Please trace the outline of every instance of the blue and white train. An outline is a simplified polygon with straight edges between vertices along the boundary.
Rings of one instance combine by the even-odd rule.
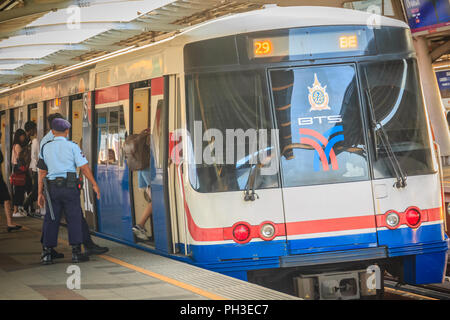
[[[382,280],[385,272],[410,285],[443,282],[447,260],[447,241],[438,149],[434,141],[420,86],[416,58],[408,25],[400,21],[380,16],[377,26],[370,25],[370,14],[351,10],[321,7],[270,7],[265,9],[224,17],[199,25],[159,42],[114,53],[33,79],[0,95],[0,116],[6,132],[5,153],[10,153],[11,133],[27,119],[36,118],[41,136],[45,133],[47,114],[61,111],[73,124],[72,139],[81,144],[95,172],[103,197],[97,202],[87,186],[82,195],[85,214],[92,227],[99,235],[152,251],[202,267],[310,299],[347,299],[373,296],[382,292]],[[132,228],[148,204],[137,184],[137,172],[129,171],[121,147],[128,134],[139,132],[149,127],[152,134],[152,177],[151,190],[153,213],[147,227],[149,240],[143,242],[133,237]],[[189,134],[177,136],[178,129],[182,129]]]

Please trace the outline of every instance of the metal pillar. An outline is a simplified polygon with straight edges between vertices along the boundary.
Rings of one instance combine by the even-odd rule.
[[[427,43],[427,38],[421,36],[415,37],[413,42],[417,54],[418,66],[426,105],[437,144],[439,144],[444,163],[447,163],[446,158],[450,158],[450,141],[449,128],[446,119],[445,111],[443,106],[437,81],[432,65],[432,62]]]

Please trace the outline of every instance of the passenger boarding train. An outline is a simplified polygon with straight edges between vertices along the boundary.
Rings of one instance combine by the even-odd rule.
[[[47,131],[46,116],[59,111],[73,123],[71,138],[81,146],[93,168],[103,195],[98,202],[87,186],[81,196],[87,219],[98,235],[161,254],[234,277],[310,299],[349,299],[373,296],[383,291],[379,283],[385,271],[409,285],[443,282],[447,259],[447,240],[438,148],[434,141],[420,86],[416,59],[408,26],[401,21],[380,17],[378,26],[367,25],[370,14],[351,10],[321,7],[272,7],[221,18],[191,28],[160,42],[120,51],[33,79],[2,94],[0,101],[4,153],[10,156],[11,134],[28,119],[37,120],[40,137]],[[147,226],[149,241],[136,241],[131,228],[142,214],[147,204],[137,182],[137,173],[128,169],[122,146],[127,135],[140,132],[149,127],[152,137],[151,158],[153,215]],[[264,153],[270,161],[250,162],[253,156],[248,139],[241,142],[246,154],[235,152],[232,161],[176,161],[170,155],[177,154],[187,159],[214,148],[214,156],[227,153],[218,142],[218,135],[226,139],[227,130],[239,130],[277,132],[269,136],[269,147],[258,144],[257,154]],[[214,128],[216,137],[200,135],[200,141],[193,141],[194,131],[205,133]],[[173,139],[176,129],[184,129],[191,134],[182,139]],[[261,172],[270,162],[276,169],[269,174]],[[197,142],[201,148],[191,148]]]

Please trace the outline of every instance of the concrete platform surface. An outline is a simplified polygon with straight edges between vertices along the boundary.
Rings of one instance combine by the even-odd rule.
[[[15,219],[15,223],[22,225],[23,230],[7,233],[5,223],[4,212],[0,209],[0,300],[30,299],[65,300],[153,299],[164,300],[240,299],[244,300],[299,299],[294,297],[233,278],[154,254],[100,238],[94,237],[95,242],[109,247],[110,251],[106,255],[92,256],[90,262],[71,264],[71,249],[67,242],[67,232],[65,227],[60,227],[60,240],[57,250],[65,254],[65,258],[52,265],[44,266],[40,264],[41,245],[40,241],[42,220],[27,217]],[[75,289],[79,278],[80,289]]]

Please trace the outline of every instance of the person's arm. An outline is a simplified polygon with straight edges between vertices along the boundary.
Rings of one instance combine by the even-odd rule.
[[[96,181],[95,180],[92,173],[91,169],[90,169],[88,164],[86,164],[82,166],[81,165],[80,169],[83,174],[93,186],[93,189],[97,196],[97,199],[100,199],[100,191]]]
[[[46,177],[48,172],[45,170],[39,169],[38,178],[38,205],[42,208],[46,207],[45,206],[44,185],[44,183],[43,182]]]

